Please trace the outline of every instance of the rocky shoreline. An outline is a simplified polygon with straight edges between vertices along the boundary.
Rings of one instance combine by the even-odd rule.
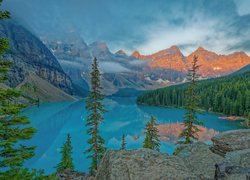
[[[90,180],[94,179],[99,180],[158,180],[173,179],[180,180],[184,179],[205,180],[215,179],[222,180],[244,180],[250,177],[250,129],[243,129],[241,130],[229,131],[219,134],[212,138],[213,145],[207,145],[201,142],[199,142],[189,145],[181,145],[179,152],[175,155],[170,155],[148,149],[126,150],[108,150],[100,164],[98,172],[96,173],[96,177],[91,177],[85,174],[74,172],[65,172],[57,176],[63,180],[69,179],[84,180]]]

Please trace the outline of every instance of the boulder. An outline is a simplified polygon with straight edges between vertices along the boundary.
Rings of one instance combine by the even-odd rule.
[[[56,175],[59,180],[90,180],[92,179],[85,174],[86,173],[82,173],[72,170],[63,170],[65,171],[58,172]]]
[[[213,152],[223,156],[225,156],[226,153],[239,150],[250,149],[250,129],[240,129],[242,130],[237,130],[224,132],[216,136],[211,139],[213,143],[213,147],[211,149]]]
[[[216,154],[215,154],[210,150],[210,146],[203,143],[199,142],[194,144],[189,145],[185,145],[180,147],[181,149],[177,155],[178,157],[182,158],[185,162],[186,166],[193,172],[201,177],[209,179],[213,179],[214,178],[215,168],[215,163],[223,161],[224,158]]]
[[[239,166],[246,167],[250,167],[250,149],[243,149],[245,150],[240,150],[227,153],[225,157],[225,160],[223,161]]]
[[[146,180],[151,179],[149,180],[164,179],[176,179],[180,180],[185,179],[200,179],[196,175],[192,173],[185,163],[180,157],[174,156],[170,156],[166,154],[151,150],[147,149],[140,149],[136,150],[120,150],[122,151],[115,150],[111,150],[107,151],[100,164],[96,177],[97,180]]]
[[[215,166],[216,168],[215,175],[214,179],[217,180],[249,180],[250,178],[250,167],[246,167],[238,166],[228,163],[222,163],[220,164],[216,164]]]

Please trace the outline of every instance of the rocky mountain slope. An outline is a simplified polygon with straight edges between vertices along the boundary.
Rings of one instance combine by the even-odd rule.
[[[33,73],[29,73],[25,78],[24,81],[19,84],[16,88],[21,90],[22,91],[24,96],[27,97],[31,98],[35,100],[43,101],[47,102],[54,101],[60,101],[75,100],[77,99],[68,94],[62,90],[54,86],[50,83],[44,79]]]
[[[246,72],[249,72],[250,70],[250,64],[245,66],[244,67],[237,71],[231,74],[233,76],[238,74],[242,74]]]
[[[186,65],[186,60],[184,56],[181,52],[179,48],[177,46],[173,46],[167,49],[163,50],[162,50],[154,54],[145,56],[146,55],[142,55],[137,51],[136,50],[133,54],[132,52],[132,56],[138,59],[141,59],[146,60],[146,59],[150,60],[148,63],[149,67],[153,68],[153,69],[157,68],[168,69],[173,69],[177,71],[183,72],[185,73],[187,68]]]
[[[155,53],[151,55],[141,55],[137,50],[131,55],[137,59],[150,60],[148,63],[149,66],[154,69],[155,68],[172,69],[186,73],[189,66],[194,56],[194,55],[198,56],[199,61],[199,65],[201,66],[199,73],[203,76],[208,77],[215,77],[224,75],[229,74],[240,69],[241,68],[249,64],[250,64],[250,57],[243,52],[237,52],[227,55],[219,55],[213,52],[207,50],[201,47],[200,47],[192,53],[186,57],[183,55],[177,46],[173,46],[168,49],[163,50]]]
[[[31,81],[33,82],[41,80],[45,80],[48,86],[53,86],[53,88],[47,88],[47,90],[61,90],[68,94],[73,94],[73,88],[72,83],[70,78],[63,70],[57,60],[54,56],[48,49],[39,39],[26,29],[22,26],[12,20],[6,21],[0,22],[0,36],[8,38],[10,45],[10,49],[6,53],[2,55],[2,58],[6,60],[11,61],[13,65],[10,72],[8,82],[7,80],[6,84],[11,87],[17,87],[24,84],[29,77],[33,76],[37,77],[35,81]],[[36,85],[42,84],[45,86],[45,82],[36,82]],[[47,91],[46,94],[56,94],[53,92]],[[46,88],[46,87],[36,86],[36,88]]]

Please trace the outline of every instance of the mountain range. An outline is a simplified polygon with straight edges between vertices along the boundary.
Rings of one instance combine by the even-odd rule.
[[[237,52],[227,55],[220,55],[200,47],[188,56],[184,56],[178,47],[174,46],[149,55],[143,55],[136,51],[129,55],[123,50],[112,53],[105,42],[97,42],[87,45],[81,37],[75,32],[73,31],[66,34],[64,39],[54,39],[43,37],[41,38],[46,45],[57,58],[60,63],[67,74],[70,76],[74,83],[87,90],[89,86],[89,75],[91,64],[93,57],[97,57],[102,73],[102,81],[106,94],[112,94],[124,88],[142,90],[154,89],[177,83],[181,83],[186,81],[185,77],[193,57],[197,55],[199,60],[200,70],[199,72],[203,79],[214,77],[224,76],[238,70],[246,65],[250,64],[250,58],[245,52]]]
[[[183,81],[184,77],[183,73],[175,70],[158,68],[151,68],[148,64],[148,60],[142,61],[141,59],[137,59],[132,56],[128,56],[125,52],[121,50],[115,53],[112,53],[105,42],[97,42],[87,45],[81,38],[73,32],[67,34],[65,39],[55,40],[42,37],[42,39],[45,44],[57,58],[64,70],[71,78],[73,82],[83,89],[88,90],[90,80],[89,73],[91,69],[91,64],[94,56],[98,59],[99,64],[102,75],[102,84],[104,88],[104,93],[108,95],[115,93],[120,89],[127,88],[141,90],[153,89],[156,88],[163,87],[170,83]]]
[[[9,39],[10,43],[10,50],[1,56],[2,58],[13,62],[13,66],[10,72],[10,75],[6,85],[10,87],[17,87],[25,91],[27,95],[47,101],[51,99],[54,100],[62,100],[73,99],[72,95],[85,96],[89,90],[90,84],[89,72],[91,71],[91,64],[94,57],[98,59],[99,64],[102,75],[102,84],[104,88],[104,93],[110,95],[118,92],[123,89],[146,90],[154,89],[164,87],[169,85],[182,83],[186,81],[185,77],[191,61],[194,55],[198,56],[201,67],[199,72],[203,78],[217,77],[226,75],[236,71],[250,63],[250,57],[243,52],[237,52],[227,55],[220,55],[200,47],[188,56],[184,56],[178,47],[174,46],[149,55],[143,55],[136,51],[129,55],[123,50],[112,53],[105,42],[95,42],[88,45],[79,34],[73,31],[65,33],[64,38],[55,38],[46,36],[38,37],[25,28],[20,24],[12,20],[0,22],[0,35]]]

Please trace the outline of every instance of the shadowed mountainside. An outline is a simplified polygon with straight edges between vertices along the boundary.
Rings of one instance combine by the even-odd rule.
[[[24,90],[28,90],[24,94],[28,94],[32,89],[26,89],[30,86],[36,86],[37,93],[42,89],[46,89],[45,94],[58,94],[59,91],[65,91],[56,98],[52,98],[52,100],[58,100],[73,99],[68,95],[62,98],[58,98],[64,94],[73,94],[73,88],[71,80],[67,74],[63,70],[57,60],[54,56],[42,42],[35,36],[21,25],[17,23],[12,20],[7,21],[0,22],[0,36],[8,39],[9,41],[10,47],[8,51],[2,55],[2,58],[6,60],[11,61],[13,65],[10,71],[6,84],[11,87],[23,87],[25,84],[28,85]],[[33,93],[32,98],[41,98],[41,100],[48,100],[48,98],[41,95]],[[30,77],[36,77],[35,81],[27,81]],[[45,84],[43,80],[47,82]],[[31,83],[36,82],[36,84]]]

